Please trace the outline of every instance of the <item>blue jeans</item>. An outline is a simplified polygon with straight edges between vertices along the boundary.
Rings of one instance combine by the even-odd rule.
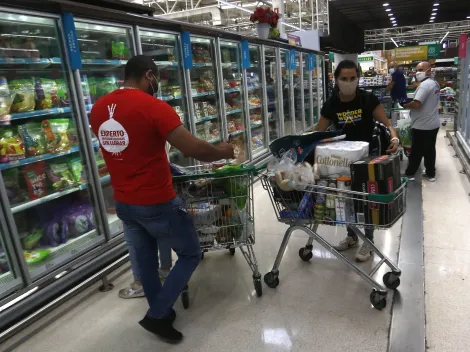
[[[169,315],[175,302],[186,285],[201,259],[201,251],[198,236],[191,216],[185,211],[184,202],[177,197],[168,202],[147,206],[133,205],[117,202],[116,209],[118,217],[123,221],[126,238],[129,247],[133,247],[135,251],[135,261],[149,306],[148,316],[157,319],[163,318]],[[173,249],[178,256],[178,260],[168,276],[163,287],[155,270],[158,266],[158,245]]]
[[[124,237],[128,246],[129,255],[134,281],[140,281],[141,279],[140,271],[136,259],[136,250],[133,244],[132,237],[133,236],[129,236],[128,231],[127,232],[124,224]],[[158,252],[157,254],[160,262],[160,266],[155,269],[162,269],[167,270],[171,269],[172,265],[172,258],[171,247],[168,247],[164,241],[161,241],[157,244],[158,248]]]

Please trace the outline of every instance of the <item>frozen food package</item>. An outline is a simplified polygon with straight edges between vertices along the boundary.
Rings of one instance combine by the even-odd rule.
[[[53,191],[61,191],[65,189],[69,188],[77,184],[73,175],[69,168],[67,163],[61,162],[51,162],[48,166],[47,171],[47,175],[52,185]]]
[[[20,170],[17,168],[13,168],[4,170],[2,174],[7,194],[9,200],[11,205],[18,204],[28,199],[27,195],[20,185]]]
[[[24,255],[26,263],[29,265],[37,264],[41,262],[46,259],[49,255],[50,254],[50,250],[46,249],[44,250],[43,250],[24,251]]]
[[[0,116],[9,115],[12,104],[12,95],[8,86],[7,79],[4,77],[0,77]]]
[[[32,79],[28,80],[13,80],[9,82],[9,88],[11,93],[13,97],[13,101],[10,112],[13,113],[17,113],[34,111],[35,107],[35,92],[33,83]]]
[[[97,78],[95,79],[96,85],[96,97],[99,98],[104,96],[112,92],[118,88],[116,77],[112,75],[101,78]]]
[[[52,119],[48,120],[44,120],[42,123],[42,127],[45,135],[47,152],[50,153],[60,153],[68,151],[70,148],[70,142],[67,133],[70,123],[70,119]]]
[[[67,163],[68,167],[71,172],[73,176],[73,178],[76,183],[80,183],[82,184],[86,183],[86,179],[85,178],[83,165],[81,160],[80,157],[72,157],[68,159]]]
[[[48,194],[47,180],[46,171],[46,163],[43,161],[41,161],[36,163],[30,164],[24,167],[23,170],[24,177],[28,188],[29,197],[32,201],[43,197]]]
[[[68,94],[67,84],[65,80],[64,79],[60,79],[56,81],[57,85],[57,90],[58,106],[63,107],[68,107],[70,104],[70,100]]]
[[[351,176],[350,164],[358,160],[360,160],[368,156],[369,152],[369,143],[365,142],[345,141],[339,141],[337,142],[320,144],[316,147],[315,154],[315,162],[317,165],[320,177],[341,176]]]
[[[36,156],[41,155],[47,153],[45,136],[44,131],[42,128],[41,123],[29,122],[25,124],[18,127],[20,135],[24,142],[27,156]]]
[[[27,250],[31,250],[35,248],[40,241],[44,233],[43,229],[40,229],[36,228],[32,230],[30,234],[23,238],[22,237],[22,241],[23,249]]]
[[[93,221],[93,209],[89,203],[76,203],[69,206],[64,216],[62,226],[64,233],[67,233],[68,238],[72,238],[77,237],[91,231],[95,228]]]
[[[60,214],[56,212],[52,217],[52,218],[46,221],[43,228],[44,233],[40,241],[41,246],[48,247],[56,247],[61,244],[66,243],[66,239],[64,242],[64,235],[62,231],[61,218]]]
[[[59,107],[58,94],[58,87],[56,82],[52,80],[44,78],[36,78],[35,81],[35,87],[34,85],[36,99],[35,100],[35,110],[41,110],[50,109],[54,107]]]
[[[6,127],[0,128],[0,163],[8,163],[12,161],[20,160],[25,158],[25,150],[23,141],[20,136],[16,127]]]

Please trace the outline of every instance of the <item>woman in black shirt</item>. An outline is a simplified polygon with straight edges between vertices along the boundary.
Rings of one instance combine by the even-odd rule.
[[[391,143],[387,150],[387,153],[395,153],[398,148],[399,140],[396,131],[392,128],[390,119],[385,114],[383,107],[377,97],[371,93],[358,89],[358,80],[359,74],[357,66],[353,61],[345,60],[339,63],[334,73],[335,81],[335,87],[332,96],[324,104],[321,110],[321,117],[315,129],[317,131],[325,131],[332,123],[337,130],[342,130],[346,135],[346,140],[353,141],[357,141],[372,142],[375,121],[382,123],[389,128],[392,136]],[[335,247],[338,251],[342,251],[359,246],[358,236],[348,227],[348,236]],[[358,261],[366,261],[371,257],[372,251],[368,243],[364,242],[362,246],[355,256]],[[366,228],[365,234],[368,239],[373,241],[373,229]]]

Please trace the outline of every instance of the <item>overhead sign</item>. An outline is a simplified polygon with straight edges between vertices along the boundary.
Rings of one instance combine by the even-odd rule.
[[[246,69],[250,68],[251,64],[250,63],[250,57],[249,46],[248,41],[244,40],[241,41],[242,60],[242,69]]]
[[[192,48],[190,34],[189,32],[182,32],[181,35],[182,46],[183,56],[183,64],[185,69],[191,69],[193,66],[192,52]]]
[[[418,61],[425,60],[436,59],[440,57],[440,44],[430,44],[428,45],[415,46],[403,47],[397,48],[391,51],[391,57],[387,59],[391,61]]]
[[[372,61],[374,60],[374,57],[372,56],[362,56],[364,57],[359,56],[358,59],[359,62],[363,62]]]
[[[427,59],[436,59],[440,57],[440,53],[441,45],[439,44],[431,44],[427,45]]]
[[[65,35],[67,50],[70,62],[70,68],[73,70],[78,70],[82,68],[82,64],[79,45],[78,43],[77,36],[74,19],[72,13],[62,13],[62,21]]]
[[[287,35],[288,39],[288,43],[293,46],[299,47],[303,46],[301,44],[301,38],[298,36],[291,34],[288,33]]]

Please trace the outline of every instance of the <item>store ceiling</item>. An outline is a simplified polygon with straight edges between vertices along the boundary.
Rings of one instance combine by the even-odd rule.
[[[436,14],[434,19],[435,23],[457,21],[465,20],[470,14],[470,0],[368,0],[330,0],[331,4],[344,15],[364,29],[390,28],[392,25],[389,14],[392,13],[397,22],[397,26],[408,26],[425,24],[429,23],[434,3],[438,3]],[[389,3],[388,7],[383,6],[384,3]],[[386,12],[387,7],[392,11]]]

